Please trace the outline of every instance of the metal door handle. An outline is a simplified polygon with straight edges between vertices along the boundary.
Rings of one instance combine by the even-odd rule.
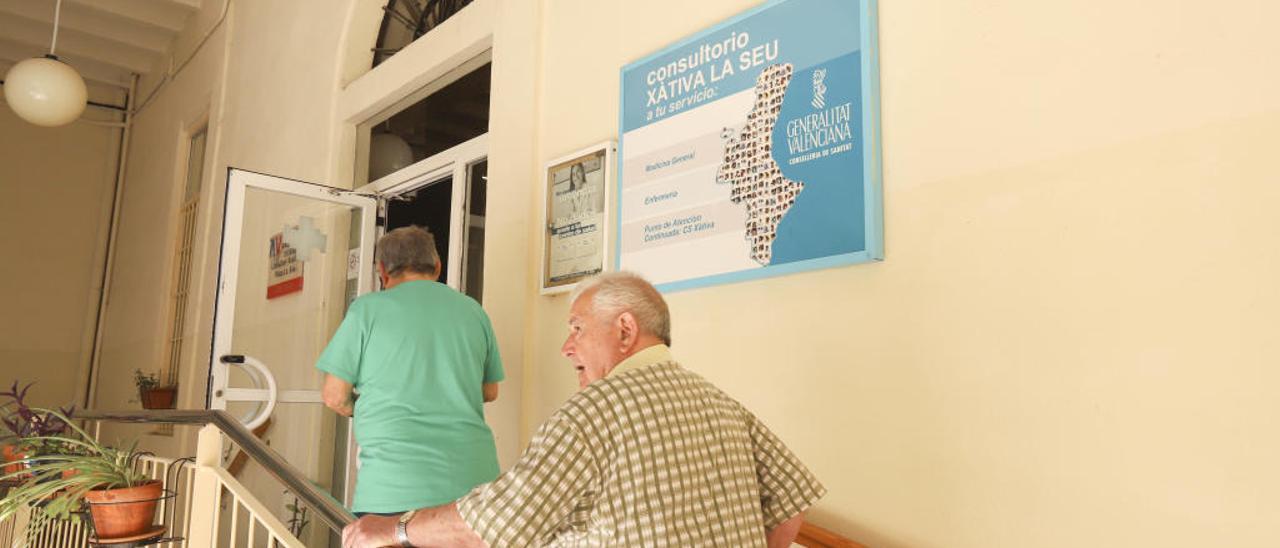
[[[265,422],[272,415],[278,399],[278,388],[274,376],[262,362],[250,356],[244,355],[224,355],[220,359],[224,364],[240,366],[253,381],[254,388],[260,390],[265,389],[267,397],[261,410],[256,416],[252,413],[246,415],[240,419],[247,429],[252,430]],[[242,400],[233,396],[233,390],[227,390],[227,401],[263,401],[261,400]]]

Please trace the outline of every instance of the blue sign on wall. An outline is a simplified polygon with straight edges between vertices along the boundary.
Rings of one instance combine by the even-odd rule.
[[[877,53],[875,0],[784,0],[767,3],[622,68],[618,192],[619,203],[617,261],[619,268],[639,272],[663,290],[675,290],[883,258]]]

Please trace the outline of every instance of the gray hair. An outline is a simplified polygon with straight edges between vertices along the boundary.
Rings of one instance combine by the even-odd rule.
[[[409,226],[395,229],[385,234],[378,240],[376,250],[376,260],[382,264],[388,276],[397,276],[407,271],[423,274],[435,273],[440,262],[434,236],[424,228],[416,226]]]
[[[637,274],[625,271],[603,273],[579,282],[572,294],[571,304],[584,295],[591,293],[590,309],[595,316],[613,318],[625,312],[632,312],[641,331],[659,337],[666,345],[671,346],[671,325],[669,309],[661,294],[648,282]]]

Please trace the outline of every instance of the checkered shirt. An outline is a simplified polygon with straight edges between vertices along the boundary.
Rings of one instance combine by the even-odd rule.
[[[748,410],[704,379],[673,362],[665,345],[648,348],[624,362],[610,375],[575,394],[541,426],[518,463],[491,483],[480,485],[457,502],[461,517],[492,547],[702,546],[765,547],[765,531],[811,506],[826,490],[803,464]]]

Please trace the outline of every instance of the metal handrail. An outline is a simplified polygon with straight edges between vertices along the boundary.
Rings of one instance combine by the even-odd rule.
[[[279,454],[255,436],[237,420],[225,411],[219,410],[108,411],[84,410],[76,413],[73,418],[117,422],[160,424],[214,425],[226,435],[247,455],[258,463],[315,511],[317,516],[339,535],[345,526],[355,521],[355,516],[329,494],[317,488]]]

